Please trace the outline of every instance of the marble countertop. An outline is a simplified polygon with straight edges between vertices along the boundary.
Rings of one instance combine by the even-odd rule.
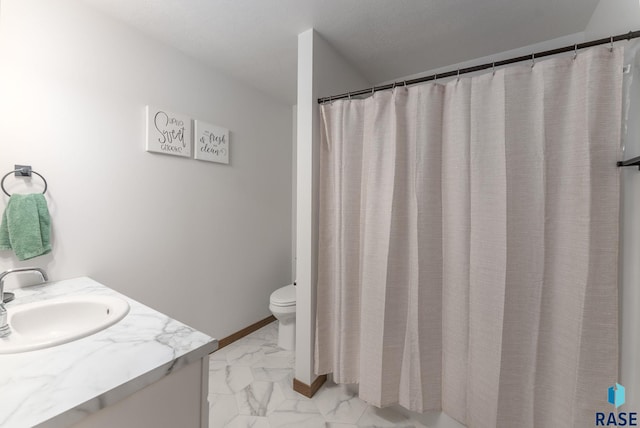
[[[12,290],[17,298],[6,305],[8,311],[19,304],[71,295],[116,295],[128,301],[131,309],[124,319],[104,330],[81,339],[50,348],[15,354],[0,354],[0,426],[4,428],[33,426],[64,427],[79,421],[85,416],[117,402],[135,392],[157,381],[176,370],[200,359],[217,349],[217,340],[206,335],[86,277],[82,277]]]

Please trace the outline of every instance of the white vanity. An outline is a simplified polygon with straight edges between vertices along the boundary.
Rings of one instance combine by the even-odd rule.
[[[168,427],[203,428],[208,426],[208,355],[217,349],[216,340],[106,287],[89,278],[84,277],[17,289],[15,300],[6,305],[9,316],[21,306],[47,300],[70,297],[91,300],[90,296],[97,296],[97,301],[107,301],[111,298],[124,299],[130,307],[125,316],[114,324],[88,336],[46,348],[16,353],[2,353],[3,339],[0,340],[0,426],[4,428],[40,426],[45,427]]]

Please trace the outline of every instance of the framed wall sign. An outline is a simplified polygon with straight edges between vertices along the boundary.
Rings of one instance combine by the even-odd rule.
[[[146,150],[150,152],[154,152],[186,157],[191,157],[191,118],[186,116],[148,105],[146,108]]]
[[[229,131],[228,129],[213,125],[197,120],[194,121],[195,137],[195,142],[194,155],[195,159],[213,162],[229,164]]]

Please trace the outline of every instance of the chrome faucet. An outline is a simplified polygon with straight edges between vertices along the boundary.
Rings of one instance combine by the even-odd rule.
[[[7,316],[7,312],[3,302],[4,286],[4,280],[7,275],[14,273],[27,272],[32,272],[37,273],[42,277],[42,282],[46,282],[48,280],[48,276],[44,270],[40,268],[28,267],[23,268],[18,268],[10,269],[4,272],[0,273],[0,338],[8,336],[11,332],[10,328],[8,324]]]

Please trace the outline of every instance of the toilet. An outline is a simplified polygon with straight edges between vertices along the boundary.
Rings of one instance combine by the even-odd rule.
[[[296,292],[294,284],[290,284],[274,291],[271,295],[269,308],[275,318],[279,321],[278,342],[278,346],[287,350],[294,350],[295,346],[295,330],[296,308]]]

